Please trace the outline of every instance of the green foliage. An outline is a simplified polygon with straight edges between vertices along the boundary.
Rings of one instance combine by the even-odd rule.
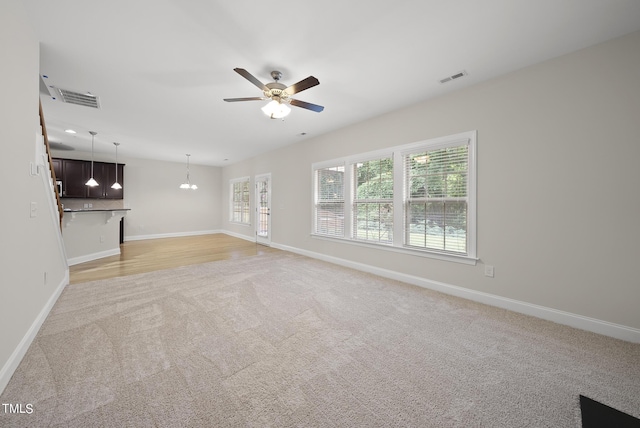
[[[386,158],[384,159],[374,160],[358,163],[355,166],[356,199],[393,199],[393,158]]]
[[[459,146],[408,155],[407,164],[409,171],[410,197],[415,198],[466,197],[467,187],[467,170],[468,154],[466,146]]]

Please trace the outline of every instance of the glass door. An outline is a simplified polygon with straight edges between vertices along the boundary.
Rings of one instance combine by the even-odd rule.
[[[255,177],[256,191],[256,225],[256,242],[265,245],[270,245],[271,213],[271,174],[263,174]]]

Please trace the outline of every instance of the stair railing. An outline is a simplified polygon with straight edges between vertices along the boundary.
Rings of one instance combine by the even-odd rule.
[[[40,123],[44,140],[45,147],[48,160],[49,169],[52,180],[52,190],[55,196],[57,203],[59,218],[60,227],[62,230],[62,221],[64,213],[59,193],[58,193],[56,184],[57,180],[54,169],[53,170],[52,158],[45,124],[42,106],[41,102],[39,102],[39,111]]]

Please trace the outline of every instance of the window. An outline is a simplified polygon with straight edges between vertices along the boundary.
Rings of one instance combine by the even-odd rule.
[[[314,229],[317,234],[335,237],[344,237],[344,215],[345,211],[344,207],[345,203],[344,198],[344,166],[334,166],[314,169],[315,195],[314,218]]]
[[[404,155],[405,199],[405,245],[415,247],[445,251],[467,255],[467,220],[468,202],[467,198],[468,152],[468,145],[458,145],[434,150],[426,149]]]
[[[354,190],[353,195],[353,239],[386,243],[391,243],[393,235],[393,160],[390,156],[380,159],[358,162],[352,165],[353,169]]]
[[[313,236],[337,238],[364,244],[381,245],[388,249],[473,264],[476,256],[475,232],[476,228],[475,165],[476,131],[454,135],[420,142],[313,165],[315,202]]]
[[[248,176],[243,178],[235,179],[230,181],[231,210],[230,217],[230,221],[233,222],[245,224],[250,224],[250,180]]]

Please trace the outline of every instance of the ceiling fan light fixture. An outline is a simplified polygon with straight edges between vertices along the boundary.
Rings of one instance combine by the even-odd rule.
[[[265,115],[269,116],[272,119],[282,119],[288,115],[291,111],[291,108],[287,105],[275,100],[272,100],[266,105],[261,109]]]

